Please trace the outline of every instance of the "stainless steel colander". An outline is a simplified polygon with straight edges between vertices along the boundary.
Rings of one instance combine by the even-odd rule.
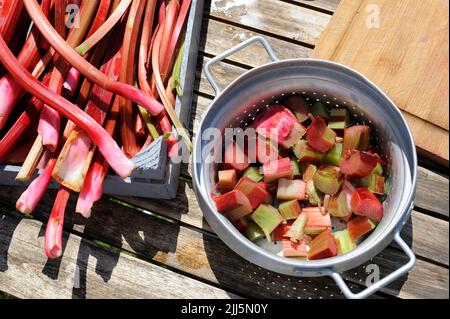
[[[279,61],[265,38],[258,36],[248,40],[212,59],[206,65],[204,71],[216,93],[216,97],[202,118],[195,138],[193,160],[193,179],[195,192],[200,206],[207,221],[220,238],[234,251],[251,262],[269,270],[289,275],[300,276],[332,276],[347,298],[365,298],[409,271],[415,265],[415,255],[399,235],[413,208],[413,199],[416,186],[417,156],[411,133],[400,111],[390,99],[374,84],[357,71],[337,63],[315,59],[295,59]],[[210,195],[210,191],[216,183],[215,179],[217,166],[212,162],[202,158],[204,148],[209,147],[210,139],[202,134],[207,128],[214,127],[223,131],[228,127],[245,127],[268,106],[293,93],[300,94],[311,102],[319,100],[333,107],[347,107],[356,121],[371,126],[374,137],[383,157],[387,162],[387,181],[389,185],[389,192],[384,203],[384,217],[375,230],[352,251],[346,254],[327,259],[314,261],[286,258],[279,254],[276,248],[267,246],[264,241],[254,243],[245,238],[231,223],[228,219],[217,211]],[[389,275],[356,294],[351,291],[339,273],[360,265],[369,260],[382,251],[394,239],[409,258],[409,262]],[[242,75],[222,91],[214,81],[210,70],[212,65],[255,42],[259,42],[263,44],[273,62],[253,69]]]

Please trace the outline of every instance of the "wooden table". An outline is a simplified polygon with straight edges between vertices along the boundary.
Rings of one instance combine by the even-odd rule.
[[[60,260],[48,261],[43,251],[45,224],[55,196],[55,191],[49,191],[32,217],[25,217],[14,211],[15,202],[23,189],[0,186],[0,291],[22,298],[232,298],[240,297],[299,298],[343,298],[331,278],[297,278],[276,274],[249,263],[225,246],[203,219],[193,191],[188,166],[183,169],[177,198],[171,201],[105,197],[95,206],[91,219],[87,220],[74,213],[74,197],[69,205],[64,234],[64,255]],[[280,58],[305,57],[310,55],[318,38],[330,19],[339,0],[263,0],[244,1],[240,0],[214,1],[206,4],[192,115],[191,128],[194,133],[200,116],[212,101],[213,91],[205,80],[201,70],[205,61],[228,48],[256,34],[265,35]],[[402,234],[417,256],[417,264],[409,274],[376,294],[373,298],[448,298],[449,264],[449,236],[448,177],[440,173],[441,167],[421,161],[415,209]],[[220,85],[224,86],[243,71],[269,61],[261,46],[254,46],[235,55],[215,68]],[[405,262],[406,258],[395,245],[391,245],[369,263],[378,264],[382,275],[388,273]],[[342,274],[356,292],[365,286],[366,269],[362,266]],[[247,8],[244,3],[253,4],[253,8]]]

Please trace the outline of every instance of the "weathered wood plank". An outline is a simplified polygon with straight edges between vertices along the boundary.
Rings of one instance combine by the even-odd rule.
[[[418,182],[415,203],[418,207],[444,215],[448,217],[449,215],[449,179],[444,177],[424,168],[419,167],[418,172]]]
[[[72,234],[64,233],[65,250],[61,261],[48,261],[43,251],[43,237],[44,225],[36,220],[18,219],[2,213],[0,217],[0,256],[4,256],[0,260],[0,290],[4,291],[20,298],[158,298],[236,298],[237,296],[220,289],[198,281],[128,255],[114,252],[101,248],[89,241]]]
[[[339,4],[340,0],[288,0],[289,2],[296,3],[308,6],[308,7],[320,9],[325,10],[330,12],[334,12]]]
[[[273,0],[264,0],[242,1],[234,2],[223,0],[211,0],[210,15],[230,22],[239,24],[248,28],[257,29],[273,35],[313,45],[317,40],[323,30],[332,17],[328,14],[306,8],[290,3]]]
[[[222,22],[210,17],[205,16],[203,20],[203,28],[200,51],[215,56],[248,39],[256,35],[261,35],[261,33],[250,31],[240,27]],[[265,37],[268,41],[279,59],[301,58],[308,57],[312,54],[313,50],[309,48],[273,37],[265,35]],[[253,67],[271,62],[263,46],[258,43],[246,48],[241,51],[236,53],[228,58],[231,61],[247,65]]]

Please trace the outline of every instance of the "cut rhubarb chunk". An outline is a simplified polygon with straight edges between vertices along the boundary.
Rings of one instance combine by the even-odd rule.
[[[317,167],[315,165],[311,164],[309,164],[304,170],[303,175],[303,179],[305,182],[312,181],[317,171]]]
[[[318,207],[307,207],[302,209],[302,214],[307,214],[307,221],[304,230],[306,234],[317,234],[327,229],[331,229],[332,225],[330,215],[328,214],[323,215],[321,211]]]
[[[345,191],[341,191],[338,195],[331,197],[330,201],[329,202],[327,210],[328,212],[331,216],[339,218],[345,221],[349,219],[352,215],[352,211],[349,202],[350,195],[346,192]]]
[[[281,178],[292,179],[293,177],[293,170],[291,162],[289,156],[275,161],[268,162],[263,165],[264,182],[267,183],[271,183]]]
[[[379,195],[384,195],[385,183],[385,179],[384,177],[373,173],[368,176],[360,180],[360,186],[368,189],[372,192]]]
[[[262,136],[255,137],[249,137],[247,155],[250,161],[253,162],[257,161],[262,164],[279,159],[279,152],[277,147],[274,142]]]
[[[237,174],[236,170],[232,169],[228,170],[222,170],[218,172],[219,187],[220,193],[224,194],[232,190],[235,186],[237,182]]]
[[[306,190],[308,197],[309,203],[312,205],[316,206],[321,202],[321,198],[319,193],[315,186],[313,181],[308,181],[306,186]]]
[[[352,239],[348,230],[344,229],[345,230],[338,231],[333,233],[337,246],[338,250],[338,255],[341,255],[351,251],[356,248],[356,245]]]
[[[325,155],[323,159],[323,162],[330,165],[339,166],[341,160],[343,148],[343,143],[336,143]]]
[[[380,158],[375,154],[367,152],[356,150],[348,150],[345,154],[340,163],[341,172],[346,175],[356,178],[362,178],[368,176],[376,166]]]
[[[306,139],[309,145],[315,150],[322,153],[326,152],[332,148],[336,141],[336,134],[332,129],[328,128],[324,120],[320,116],[316,116],[312,121],[311,125],[307,128]]]
[[[293,175],[295,176],[299,176],[301,175],[301,171],[300,166],[297,159],[295,158],[291,158],[291,162],[293,170]]]
[[[261,238],[265,237],[265,233],[263,231],[254,221],[250,221],[247,226],[247,227],[244,232],[245,236],[251,241],[255,241]]]
[[[298,200],[291,200],[284,202],[279,205],[278,209],[284,220],[288,220],[295,219],[299,216],[301,212],[301,208],[299,204]]]
[[[319,234],[316,238],[313,239],[310,245],[310,249],[307,254],[308,260],[315,260],[328,258],[336,256],[338,252],[338,249],[334,237],[329,229],[327,229]]]
[[[260,168],[255,166],[249,166],[244,172],[243,176],[247,177],[256,182],[260,182],[263,178],[263,176],[260,172]]]
[[[306,257],[310,248],[310,244],[312,240],[309,236],[305,235],[302,241],[297,242],[293,242],[289,240],[282,240],[283,252],[283,256],[286,257]]]
[[[237,190],[232,191],[220,196],[218,196],[213,200],[215,201],[217,210],[222,213],[232,221],[237,220],[251,213],[252,209],[251,204],[249,200],[241,191]]]
[[[306,197],[306,183],[301,180],[290,180],[282,178],[278,180],[277,199],[280,200],[304,200]]]
[[[352,211],[356,214],[361,216],[365,216],[373,220],[378,221],[382,220],[383,214],[383,205],[375,195],[367,189],[363,188],[358,188],[351,194],[351,205]]]
[[[261,203],[270,203],[272,200],[272,196],[262,187],[256,182],[247,177],[243,176],[235,187],[235,189],[240,191],[249,199],[251,206],[252,210],[256,209]]]
[[[242,171],[246,169],[249,165],[249,161],[247,156],[235,142],[234,142],[229,145],[225,151],[224,160],[225,158],[225,163],[227,164],[238,171]]]
[[[288,239],[288,237],[286,237],[286,235],[292,225],[294,221],[295,220],[290,220],[288,221],[280,224],[272,233],[272,241],[281,241],[284,239]]]
[[[271,234],[283,220],[283,218],[275,207],[267,204],[262,204],[252,213],[251,217],[255,222],[263,231],[268,241],[271,242]]]
[[[311,114],[314,116],[319,116],[325,119],[328,119],[329,117],[328,109],[322,102],[318,101],[311,106]]]
[[[376,226],[370,219],[364,216],[357,216],[353,218],[347,223],[347,228],[350,236],[353,241],[355,241],[364,235],[373,230]]]
[[[252,125],[252,127],[256,129],[259,134],[276,142],[284,148],[287,149],[291,147],[301,139],[306,132],[306,130],[297,120],[293,113],[283,106],[279,105],[270,105],[263,114],[258,117]]]
[[[370,145],[370,127],[365,125],[355,125],[350,127],[345,128],[344,133],[343,151],[352,150],[352,149],[361,150],[367,150]]]
[[[313,179],[314,185],[317,189],[323,193],[327,194],[332,195],[336,194],[339,190],[342,184],[343,180],[343,176],[339,168],[335,166],[330,166],[326,165],[328,166],[323,166],[319,168],[315,174]]]
[[[294,114],[298,121],[298,122],[302,123],[308,119],[308,115],[310,112],[310,108],[308,102],[302,97],[298,95],[294,95],[287,98],[282,101],[282,104],[289,108]]]
[[[305,232],[305,227],[307,223],[308,219],[308,214],[305,214],[301,213],[291,226],[285,235],[285,236],[290,238],[291,241],[296,242],[303,240]]]
[[[241,218],[232,222],[232,223],[236,228],[239,232],[244,233],[248,225],[248,222],[246,218],[244,217],[242,218]]]
[[[328,128],[339,132],[343,131],[348,124],[350,119],[348,110],[345,108],[332,108],[330,111],[330,118],[328,124]]]
[[[292,150],[300,162],[305,163],[316,163],[321,162],[325,155],[325,153],[319,152],[315,150],[309,145],[308,144],[306,140],[300,140],[299,142],[295,144]]]

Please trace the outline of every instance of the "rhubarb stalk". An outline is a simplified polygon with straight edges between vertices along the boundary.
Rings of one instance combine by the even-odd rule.
[[[160,28],[155,39],[155,43],[152,56],[152,64],[156,82],[158,92],[163,102],[166,111],[170,117],[171,121],[175,126],[178,132],[184,140],[189,151],[193,150],[192,149],[192,144],[185,130],[183,125],[179,119],[175,112],[174,107],[171,103],[166,93],[166,90],[162,81],[159,66],[159,58],[160,56],[159,49],[161,45],[162,33]]]
[[[62,253],[62,237],[64,221],[65,209],[70,196],[70,191],[62,186],[58,192],[53,206],[52,211],[47,224],[45,235],[45,252],[48,258],[55,259],[61,257]]]
[[[82,214],[84,217],[89,218],[93,204],[101,198],[104,178],[105,178],[108,171],[108,164],[103,155],[97,151],[94,158],[93,162],[90,167],[85,178],[76,206],[76,212]],[[105,130],[113,137],[119,115],[119,107],[118,98],[116,97],[105,125]]]
[[[52,174],[54,179],[66,187],[74,191],[79,192],[82,186],[86,172],[90,165],[92,156],[92,143],[87,134],[76,127],[70,134],[64,146],[59,155],[57,164]],[[91,92],[89,101],[84,111],[98,123],[102,125],[105,120],[114,95],[98,86],[94,86]],[[115,79],[119,77],[122,54],[120,37],[115,37],[110,49],[104,60],[101,70],[107,74],[110,78]]]
[[[58,144],[60,125],[60,115],[57,111],[46,105],[45,105],[41,112],[41,115],[38,128],[38,132],[41,136],[43,145],[53,152],[56,148]],[[78,28],[72,28],[67,41],[70,46],[76,46],[84,36],[89,26],[98,4],[99,0],[84,0],[82,3],[79,14],[82,22]],[[61,94],[64,78],[69,68],[65,61],[58,57],[55,63],[50,81],[49,88],[58,94]],[[56,0],[55,5],[55,24],[60,35],[64,35],[65,31],[65,0]]]
[[[77,54],[58,34],[43,14],[36,0],[23,0],[28,13],[41,32],[46,38],[50,44],[68,63],[76,68],[86,77],[95,83],[114,93],[131,100],[135,103],[145,107],[153,115],[157,115],[163,110],[164,106],[153,98],[153,97],[130,85],[111,80],[107,76]]]
[[[134,168],[134,164],[124,155],[115,141],[107,133],[101,126],[77,107],[62,97],[51,91],[41,83],[36,80],[24,67],[20,65],[4,41],[0,36],[0,60],[8,71],[15,77],[17,81],[22,87],[33,95],[37,97],[47,104],[54,108],[63,115],[86,131],[90,138],[98,147],[107,160],[111,167],[123,178],[128,177]]]
[[[134,75],[134,64],[137,39],[139,34],[142,17],[146,4],[144,0],[133,0],[128,16],[123,43],[123,53],[120,77],[120,81],[124,83],[131,84],[133,83]],[[119,103],[121,118],[121,136],[124,152],[131,157],[135,156],[139,152],[139,148],[137,144],[134,129],[135,123],[135,119],[133,115],[133,105],[131,101],[123,98],[119,98]]]

